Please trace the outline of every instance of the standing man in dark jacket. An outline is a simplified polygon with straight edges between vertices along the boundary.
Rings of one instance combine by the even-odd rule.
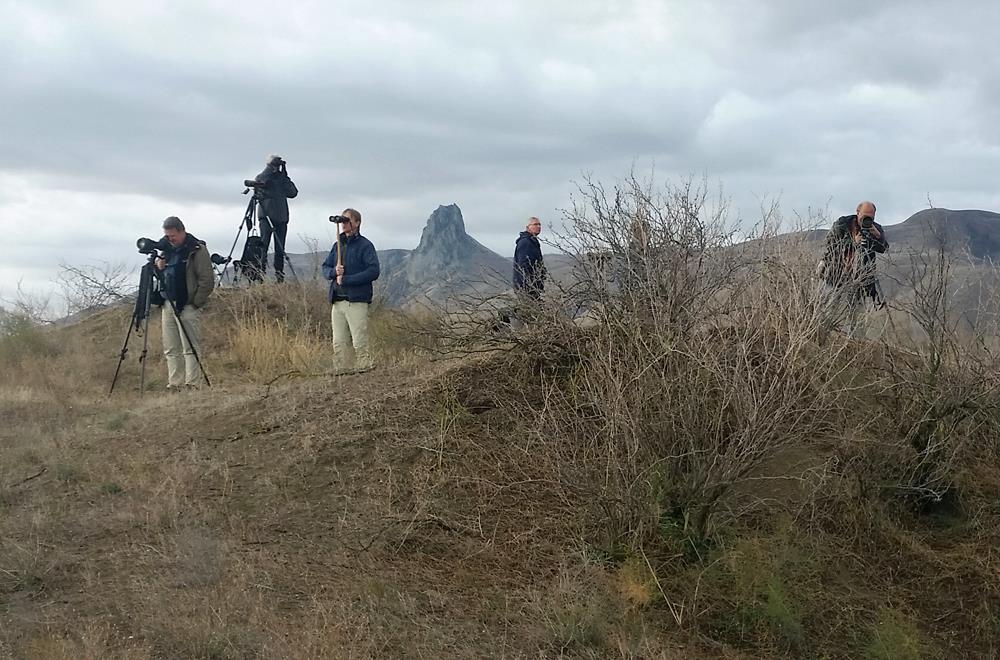
[[[275,238],[274,260],[275,278],[278,283],[284,281],[284,271],[285,249],[289,216],[287,199],[297,197],[298,190],[287,174],[286,162],[279,155],[270,155],[264,170],[254,178],[261,185],[254,190],[258,198],[258,220],[260,224],[261,239],[264,245],[264,257],[263,270],[266,271],[266,252],[270,245],[272,232]]]
[[[330,219],[342,226],[343,230],[323,264],[324,277],[331,281],[329,289],[329,299],[331,303],[331,321],[333,333],[335,371],[339,373],[371,370],[374,364],[368,341],[368,315],[373,296],[373,282],[379,278],[380,268],[376,250],[371,241],[360,235],[361,215],[356,209],[348,208],[339,216]]]
[[[876,253],[884,253],[889,249],[884,228],[874,221],[876,207],[871,201],[863,201],[858,206],[854,215],[842,216],[835,221],[826,238],[825,253],[822,266],[823,287],[829,311],[835,316],[847,317],[849,332],[854,333],[857,315],[862,304],[868,301],[873,309],[880,309],[885,306],[878,283],[876,272]]]
[[[539,299],[544,288],[544,283],[547,275],[538,237],[541,231],[541,223],[537,217],[530,217],[526,226],[526,230],[521,232],[516,242],[513,264],[513,284],[516,291],[522,292],[535,299]]]
[[[187,232],[181,220],[172,215],[163,222],[164,237],[169,243],[172,249],[154,261],[154,267],[161,272],[161,293],[164,299],[161,322],[163,347],[168,369],[168,389],[178,389],[185,385],[190,387],[199,386],[202,376],[198,361],[203,355],[201,349],[201,312],[214,288],[215,278],[206,244]]]

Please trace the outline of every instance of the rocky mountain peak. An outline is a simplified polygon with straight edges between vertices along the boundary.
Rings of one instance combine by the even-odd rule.
[[[497,256],[467,234],[461,209],[455,204],[445,206],[440,206],[431,214],[423,231],[419,245],[413,252],[413,256],[427,261],[436,266],[445,266],[473,258],[484,253]]]
[[[510,268],[510,259],[502,257],[487,248],[467,234],[462,212],[456,204],[439,206],[429,217],[417,248],[409,252],[397,251],[393,254],[380,253],[383,265],[379,286],[382,298],[390,304],[402,306],[428,299],[441,301],[454,294],[480,290],[496,291],[496,281],[506,282]]]
[[[471,239],[466,232],[464,220],[461,210],[456,204],[440,205],[430,216],[422,233],[421,239],[416,251],[421,252],[433,249],[443,243],[463,242]]]

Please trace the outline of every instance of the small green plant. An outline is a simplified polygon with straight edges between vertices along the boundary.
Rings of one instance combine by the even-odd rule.
[[[863,656],[870,660],[919,660],[922,656],[919,632],[914,624],[898,611],[886,609],[881,612],[877,623],[872,633],[872,640],[866,648]]]
[[[592,603],[572,603],[552,613],[551,624],[551,630],[557,645],[562,649],[577,647],[597,646],[604,639],[603,618]]]
[[[122,429],[130,416],[128,412],[120,412],[110,417],[106,423],[107,430],[112,431],[117,431]]]
[[[768,581],[764,596],[763,614],[771,632],[793,649],[800,648],[804,640],[804,632],[797,609],[791,599],[783,582],[779,576],[774,575]]]
[[[585,545],[582,550],[582,554],[586,560],[598,565],[610,567],[616,566],[624,562],[629,556],[629,550],[628,546],[620,541],[610,540],[609,541],[600,543],[593,543]]]
[[[76,466],[65,463],[56,464],[55,471],[57,480],[64,483],[75,483],[83,480],[83,472]]]
[[[101,487],[101,492],[108,495],[116,495],[121,494],[124,490],[122,486],[116,482],[110,481],[102,484]]]
[[[691,527],[689,511],[676,506],[669,508],[664,508],[660,514],[658,530],[661,539],[671,548],[678,548],[683,554],[685,560],[692,563],[705,561],[715,544],[714,540],[710,537],[701,535]]]

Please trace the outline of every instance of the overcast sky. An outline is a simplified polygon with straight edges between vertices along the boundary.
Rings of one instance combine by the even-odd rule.
[[[282,153],[301,195],[291,202],[289,252],[305,251],[300,235],[315,237],[326,249],[334,236],[325,217],[350,205],[363,211],[365,232],[379,248],[414,248],[427,217],[440,204],[458,203],[472,235],[501,254],[512,254],[513,240],[529,214],[556,223],[583,171],[610,182],[637,164],[663,178],[703,173],[722,185],[743,217],[753,217],[759,196],[780,196],[785,212],[828,205],[834,216],[850,212],[862,197],[876,200],[881,223],[899,222],[927,205],[928,193],[937,207],[1000,209],[1000,50],[994,45],[1000,5],[994,1],[937,2],[765,0],[499,2],[340,0],[333,2],[96,1],[0,1],[0,220],[5,242],[0,259],[0,297],[11,298],[20,279],[28,290],[48,289],[61,261],[142,263],[133,243],[138,236],[158,236],[163,217],[177,214],[213,251],[228,252],[246,205],[241,181],[261,171],[267,153]]]

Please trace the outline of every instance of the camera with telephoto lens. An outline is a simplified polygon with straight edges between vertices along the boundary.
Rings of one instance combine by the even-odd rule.
[[[864,216],[861,220],[861,227],[864,229],[869,229],[873,227],[874,223],[874,218],[871,216]]]
[[[173,248],[165,236],[156,241],[150,238],[142,237],[136,241],[138,251],[142,254],[151,255],[157,252],[166,253],[172,252]]]

